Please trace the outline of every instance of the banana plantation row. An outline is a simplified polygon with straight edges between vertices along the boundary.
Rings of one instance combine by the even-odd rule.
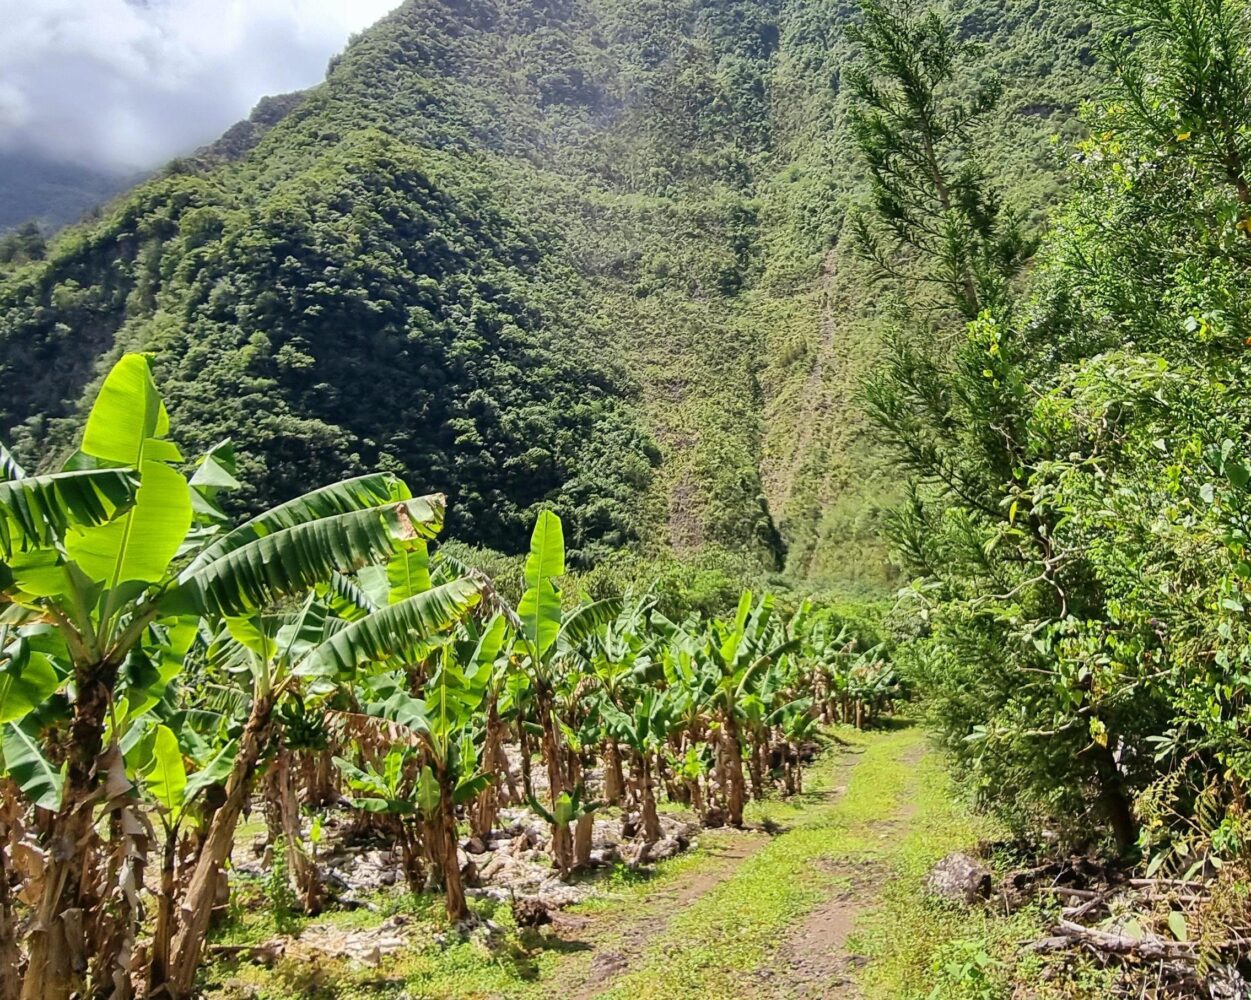
[[[818,721],[866,721],[889,705],[897,686],[891,669],[874,650],[857,650],[832,615],[806,606],[788,620],[747,593],[730,619],[669,621],[643,596],[566,606],[556,581],[565,573],[561,522],[551,511],[539,515],[525,566],[524,595],[510,608],[485,576],[427,547],[442,525],[444,498],[414,497],[394,475],[368,475],[313,491],[230,529],[219,501],[236,484],[229,446],[212,449],[187,479],[145,356],[127,354],[110,373],[86,422],[80,451],[57,474],[28,476],[0,449],[0,729],[0,970],[0,1000],[190,994],[240,822],[254,794],[264,797],[272,837],[304,909],[316,913],[324,896],[300,814],[341,798],[397,845],[411,890],[440,886],[451,921],[470,916],[457,852],[462,824],[479,836],[490,832],[504,806],[524,801],[550,825],[550,855],[562,878],[590,863],[593,814],[604,805],[621,806],[643,846],[660,839],[658,796],[689,805],[707,824],[741,825],[747,798],[800,790],[805,748]]]

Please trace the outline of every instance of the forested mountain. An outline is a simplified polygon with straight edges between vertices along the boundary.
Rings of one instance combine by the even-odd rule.
[[[193,452],[229,435],[241,454],[246,506],[282,500],[313,482],[374,468],[402,471],[417,487],[448,489],[453,535],[512,551],[539,504],[553,500],[566,515],[574,556],[584,563],[633,542],[652,552],[745,552],[761,566],[842,590],[876,588],[890,578],[876,519],[898,487],[867,435],[857,396],[891,318],[844,235],[844,216],[865,190],[845,125],[851,3],[771,0],[410,0],[336,58],[325,82],[248,136],[228,163],[213,155],[176,163],[111,206],[101,220],[65,231],[40,261],[12,264],[0,279],[0,431],[26,459],[65,452],[102,370],[125,349],[151,351],[182,442]],[[1067,3],[959,1],[952,6],[963,37],[980,45],[979,73],[1000,73],[1008,90],[985,147],[1012,203],[1038,219],[1052,192],[1050,135],[1071,129],[1076,101],[1091,91],[1090,23]]]
[[[740,0],[411,0],[350,45],[318,88],[261,104],[253,118],[50,241],[25,228],[0,244],[0,766],[0,865],[0,967],[23,968],[21,998],[336,993],[341,982],[392,996],[859,996],[909,1000],[1244,997],[1251,979],[1251,153],[1251,0],[1106,0],[1078,3]],[[447,922],[418,915],[386,969],[347,969],[282,950],[323,908],[362,907],[339,848],[385,830],[414,902],[437,885]],[[597,903],[561,928],[548,909],[599,866],[644,916],[631,928]],[[693,842],[662,822],[666,820],[759,831],[648,878],[639,870]],[[266,801],[268,861],[230,860],[252,797]],[[948,781],[894,709],[909,700],[952,767]],[[165,837],[153,916],[142,894],[152,815]],[[212,927],[226,866],[235,882],[228,919]],[[552,868],[501,887],[514,862]],[[267,965],[257,980],[223,978],[243,961]],[[832,743],[863,756],[854,783]]]

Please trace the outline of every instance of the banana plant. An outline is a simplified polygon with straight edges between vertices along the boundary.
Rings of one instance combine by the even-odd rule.
[[[605,732],[599,709],[598,699],[588,698],[587,677],[576,664],[570,664],[571,669],[566,670],[559,683],[555,702],[564,748],[564,764],[568,785],[576,790],[585,786],[587,769],[593,765],[592,755],[595,749],[605,742]],[[594,828],[594,806],[580,811],[573,826],[573,868],[582,869],[590,867]]]
[[[420,792],[431,790],[420,800],[427,848],[436,876],[444,888],[449,919],[460,922],[469,916],[458,862],[455,808],[488,791],[490,777],[476,771],[477,754],[470,736],[493,678],[508,624],[502,615],[496,615],[483,629],[464,621],[457,633],[445,633],[438,643],[388,643],[384,634],[377,646],[377,662],[399,668],[393,677],[405,676],[406,684],[393,683],[387,696],[366,706],[367,714],[409,729],[422,748]],[[432,577],[427,549],[423,544],[399,553],[385,566],[358,576],[362,589],[376,611],[345,628],[345,633],[364,632],[370,622],[396,615],[396,610],[418,603],[430,603],[446,591],[476,602],[489,588],[483,579],[454,577],[458,567],[440,566]],[[358,663],[341,663],[334,670],[339,677],[349,676]],[[420,686],[422,698],[413,697],[406,688]],[[424,676],[429,663],[438,663],[431,677]],[[448,581],[434,586],[435,579]]]
[[[456,809],[482,795],[493,776],[477,768],[478,755],[474,738],[484,697],[505,635],[506,622],[498,615],[481,631],[466,623],[456,637],[438,648],[438,665],[419,698],[407,693],[402,670],[376,677],[366,686],[375,696],[364,705],[366,715],[406,732],[405,768],[397,769],[394,751],[389,751],[381,770],[366,761],[361,768],[338,756],[335,760],[356,791],[373,789],[373,795],[352,800],[355,807],[401,817],[401,838],[410,884],[418,892],[419,858],[423,852],[433,864],[435,879],[443,884],[448,918],[455,923],[470,917],[459,866]]]
[[[796,700],[790,696],[796,672],[792,653],[783,653],[754,675],[749,690],[738,702],[744,725],[742,729],[748,745],[746,753],[754,798],[760,799],[765,795],[767,780],[771,778],[770,758],[784,749],[773,745],[778,721],[787,717],[787,711],[807,711],[812,704],[811,699]]]
[[[694,656],[712,681],[712,703],[720,725],[719,766],[725,772],[727,786],[726,805],[727,820],[731,826],[742,827],[746,790],[743,770],[742,701],[748,695],[759,674],[778,658],[797,646],[796,640],[781,637],[772,626],[773,598],[768,594],[754,607],[751,591],[744,591],[734,619],[712,622],[703,640],[695,646]]]
[[[443,648],[439,669],[426,687],[427,724],[421,735],[439,796],[431,818],[432,854],[438,858],[445,892],[448,919],[456,923],[470,917],[459,867],[455,808],[480,796],[493,781],[492,773],[477,770],[477,755],[470,731],[476,724],[505,634],[505,620],[499,615],[479,637],[471,633]]]
[[[549,809],[541,803],[533,795],[528,798],[530,808],[554,829],[562,826],[565,830],[585,817],[591,816],[604,804],[600,801],[589,799],[585,785],[578,785],[572,792],[564,791],[554,798]]]
[[[782,703],[772,711],[766,721],[770,729],[777,732],[780,737],[777,755],[785,792],[789,796],[803,791],[801,759],[801,750],[804,743],[811,737],[819,719],[812,697],[803,697]]]
[[[348,804],[354,808],[390,817],[393,821],[403,861],[402,867],[411,892],[416,896],[423,891],[425,878],[421,860],[421,803],[429,803],[432,794],[428,782],[424,791],[421,785],[422,778],[432,781],[418,765],[418,752],[414,746],[395,746],[390,749],[380,763],[364,762],[360,766],[340,756],[334,756],[334,763],[345,776],[352,795],[347,797]]]
[[[301,593],[336,572],[350,572],[387,558],[411,539],[433,536],[442,520],[443,497],[414,498],[393,475],[373,475],[329,486],[265,512],[232,531],[205,532],[217,519],[196,510],[211,507],[222,478],[215,473],[190,483],[178,469],[183,457],[169,437],[169,421],[144,355],[126,355],[111,369],[87,418],[79,450],[59,473],[29,478],[9,462],[0,489],[0,595],[31,623],[53,626],[65,672],[56,692],[71,695],[62,787],[46,841],[50,866],[27,940],[27,968],[22,987],[23,1000],[67,1000],[73,991],[88,989],[94,970],[82,970],[72,958],[83,950],[78,927],[86,938],[106,933],[96,922],[120,918],[92,906],[94,873],[74,859],[94,856],[88,848],[98,837],[94,804],[102,775],[103,735],[123,666],[136,648],[143,649],[154,624],[252,614],[286,595]],[[178,994],[189,992],[199,945],[176,962]],[[61,919],[70,910],[82,911],[83,923]]]
[[[672,721],[671,704],[665,692],[648,686],[640,690],[630,712],[626,712],[607,702],[601,708],[607,723],[614,729],[615,737],[625,743],[632,751],[634,779],[640,810],[644,845],[655,844],[662,837],[655,795],[655,763],[659,752],[665,744]]]
[[[362,670],[408,662],[426,653],[440,636],[476,604],[481,594],[478,583],[462,579],[420,591],[347,623],[332,616],[326,603],[311,591],[295,616],[228,617],[217,643],[241,657],[250,680],[251,707],[240,741],[240,750],[226,784],[226,800],[215,813],[203,849],[191,879],[183,911],[188,915],[174,942],[173,984],[178,991],[190,987],[216,889],[216,874],[229,855],[236,826],[246,800],[248,784],[271,740],[276,710],[283,698],[305,680],[331,685],[352,680]],[[411,552],[400,549],[389,563],[406,562]]]
[[[879,645],[863,652],[851,666],[846,675],[846,689],[854,705],[854,716],[856,728],[863,728],[871,723],[884,704],[891,702],[902,695],[902,685],[899,677],[885,655],[883,647]]]
[[[705,805],[702,784],[706,779],[709,771],[709,762],[706,754],[698,745],[686,745],[684,753],[680,756],[672,756],[669,763],[672,770],[685,792],[684,801],[691,806],[700,817],[704,819]]]
[[[181,827],[207,789],[223,784],[229,774],[238,751],[238,741],[230,740],[210,750],[196,762],[200,765],[189,775],[186,768],[187,751],[171,726],[142,714],[126,716],[115,715],[111,723],[124,733],[118,739],[128,775],[144,797],[156,807],[143,815],[155,815],[163,832],[159,889],[147,979],[150,996],[168,979],[173,936],[177,923],[176,861]]]
[[[491,663],[479,667],[485,675],[485,689],[483,699],[483,724],[482,769],[497,778],[484,787],[470,810],[471,831],[475,836],[484,837],[495,827],[502,804],[523,801],[514,784],[504,744],[508,715],[525,714],[512,712],[518,703],[526,677],[508,669],[509,659],[506,652],[511,640],[510,625],[507,615],[499,614],[485,628],[482,639],[470,655],[476,663],[489,657]]]
[[[552,856],[562,878],[568,878],[574,868],[574,847],[568,820],[562,819],[570,811],[560,804],[584,799],[577,782],[571,780],[565,757],[565,746],[555,702],[559,665],[577,654],[578,646],[621,611],[621,600],[605,600],[585,605],[564,613],[556,582],[565,572],[563,529],[558,515],[545,510],[537,518],[525,567],[526,589],[517,609],[519,624],[517,642],[523,649],[534,692],[534,706],[542,733],[542,749],[548,773],[551,808],[542,812],[552,827]]]
[[[638,683],[640,674],[653,666],[653,654],[661,647],[660,635],[651,628],[647,617],[654,603],[650,596],[638,601],[625,599],[623,612],[592,638],[587,658],[590,675],[609,704],[623,711],[628,704],[633,687]],[[604,797],[609,805],[620,806],[626,789],[620,750],[611,727],[606,727],[602,744],[605,774]]]

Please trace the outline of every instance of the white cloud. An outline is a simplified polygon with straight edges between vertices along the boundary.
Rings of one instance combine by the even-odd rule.
[[[343,48],[349,35],[368,26],[399,4],[399,0],[0,0],[0,150],[36,152],[52,158],[122,171],[149,168],[210,141],[249,111],[261,96],[308,87],[322,79],[328,58]]]

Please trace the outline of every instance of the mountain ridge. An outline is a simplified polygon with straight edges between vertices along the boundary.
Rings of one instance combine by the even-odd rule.
[[[877,520],[895,488],[858,412],[857,383],[875,359],[884,325],[872,286],[841,231],[859,186],[843,126],[839,68],[849,55],[850,4],[688,0],[679,4],[504,0],[410,0],[332,59],[329,74],[234,163],[177,165],[124,198],[100,221],[56,240],[47,260],[0,277],[0,374],[10,381],[36,357],[47,370],[0,409],[0,429],[27,456],[67,440],[81,400],[105,360],[122,348],[154,350],[191,446],[230,433],[239,439],[257,500],[276,500],[312,473],[334,475],[381,463],[464,498],[459,535],[508,550],[513,529],[544,502],[585,510],[570,533],[588,565],[622,545],[689,555],[707,549],[746,553],[760,568],[844,590],[876,590],[894,579],[876,534]],[[1086,65],[1081,19],[1066,6],[954,4],[966,35],[985,39],[988,65],[1015,79],[996,168],[1024,200],[1044,202],[1049,181],[1041,135],[1066,129],[1076,74]],[[344,351],[401,351],[394,387],[421,402],[387,415],[345,400],[368,389]],[[238,397],[278,406],[269,437],[236,420]],[[400,267],[396,246],[420,234],[431,241]],[[423,210],[425,221],[406,219],[397,189]],[[277,280],[286,297],[260,310]],[[431,437],[429,448],[401,443],[416,433]]]

